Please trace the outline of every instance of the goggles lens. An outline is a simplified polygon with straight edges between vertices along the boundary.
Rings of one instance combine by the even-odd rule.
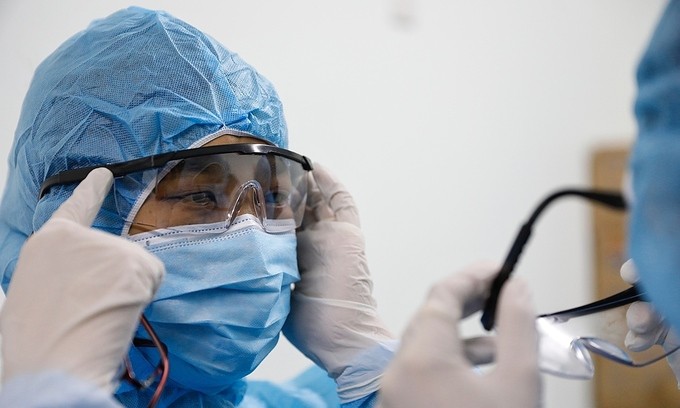
[[[82,181],[92,169],[106,166],[114,175],[115,211],[125,225],[124,230],[132,234],[160,229],[170,229],[182,226],[222,223],[224,228],[228,228],[237,216],[248,214],[256,216],[261,222],[266,231],[274,233],[289,231],[300,226],[304,215],[307,196],[307,172],[313,169],[309,159],[291,151],[270,145],[245,143],[239,144],[216,145],[159,154],[125,162],[67,170],[49,178],[41,185],[40,198],[61,186]]]
[[[295,229],[300,226],[304,213],[307,194],[307,172],[299,162],[274,154],[246,154],[235,152],[222,153],[171,161],[163,168],[145,170],[128,174],[115,180],[116,198],[122,200],[116,204],[121,217],[130,214],[128,200],[124,199],[126,191],[141,191],[134,184],[153,186],[140,209],[130,215],[135,217],[127,220],[131,234],[158,229],[170,229],[174,227],[217,223],[224,222],[227,228],[238,215],[250,214],[259,218],[266,230],[272,232]]]
[[[540,336],[540,345],[541,367],[543,371],[563,377],[588,379],[592,377],[594,370],[592,354],[598,355],[621,364],[633,367],[641,367],[655,362],[675,351],[666,349],[659,345],[655,345],[643,350],[635,350],[628,348],[625,344],[626,336],[629,330],[626,319],[626,315],[629,305],[624,305],[615,308],[581,316],[568,318],[558,316],[549,316],[537,318],[537,326]]]
[[[586,305],[538,317],[536,322],[540,337],[539,347],[540,359],[539,363],[542,371],[560,376],[571,378],[592,378],[594,370],[592,353],[630,367],[641,367],[653,363],[670,354],[676,352],[678,348],[666,350],[660,346],[652,346],[645,350],[633,350],[626,347],[625,340],[628,330],[626,315],[630,303],[642,298],[636,287],[632,287],[619,293]],[[563,197],[572,196],[581,197],[614,209],[626,209],[626,204],[620,193],[611,191],[566,189],[556,191],[542,200],[522,226],[511,247],[500,270],[492,283],[491,292],[485,304],[481,321],[484,328],[490,330],[494,327],[497,302],[502,287],[512,273],[531,235],[532,229],[539,216],[550,204]]]

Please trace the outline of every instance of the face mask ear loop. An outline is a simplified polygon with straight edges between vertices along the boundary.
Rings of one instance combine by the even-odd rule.
[[[255,180],[250,180],[250,181],[243,183],[239,189],[238,194],[234,203],[227,216],[226,223],[226,230],[230,227],[238,214],[239,209],[245,204],[248,199],[248,192],[252,190],[253,193],[252,204],[253,215],[259,220],[263,227],[265,224],[266,215],[264,194],[260,183]]]

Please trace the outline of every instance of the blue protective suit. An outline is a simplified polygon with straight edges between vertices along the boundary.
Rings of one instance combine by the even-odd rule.
[[[20,376],[7,383],[0,394],[0,407],[45,408],[119,408],[123,406],[116,400],[95,386],[60,372],[45,372],[32,375]],[[264,408],[268,407],[287,408],[321,408],[342,406],[342,408],[371,408],[376,404],[377,395],[373,394],[353,402],[341,405],[336,394],[335,385],[321,369],[312,367],[290,381],[278,384],[264,381],[248,381],[247,390],[245,386],[241,388],[245,393],[237,407],[250,408]],[[217,407],[217,405],[202,405],[194,401],[184,401],[172,406],[181,407],[197,407],[202,406]],[[232,407],[231,402],[226,402],[218,407]]]
[[[67,169],[124,161],[160,153],[185,149],[204,141],[221,129],[229,129],[230,133],[254,137],[280,147],[287,147],[287,131],[281,103],[272,85],[237,55],[195,28],[165,13],[132,7],[95,22],[65,42],[38,67],[24,102],[9,160],[9,175],[0,208],[0,272],[3,289],[8,289],[21,247],[26,239],[46,222],[54,211],[71,193],[74,186],[57,186],[38,201],[39,187],[45,179]],[[278,385],[266,382],[238,380],[217,395],[183,390],[176,384],[169,385],[160,406],[326,407],[339,405],[334,383],[321,369],[313,368],[294,380]],[[92,387],[62,373],[37,373],[11,380],[0,395],[0,406],[43,406],[40,401],[51,400],[50,406],[116,406],[116,402]],[[92,226],[120,235],[126,214],[120,214],[121,205],[111,193],[106,199]],[[128,390],[118,396],[127,406],[145,406],[147,399]],[[370,407],[376,398],[373,394],[344,405]],[[127,197],[134,197],[135,191],[125,191]]]
[[[638,90],[635,109],[639,132],[632,154],[631,167],[633,187],[633,201],[629,232],[630,236],[629,251],[636,265],[641,281],[656,309],[669,320],[673,327],[680,328],[680,192],[680,1],[670,1],[639,64],[637,72]]]

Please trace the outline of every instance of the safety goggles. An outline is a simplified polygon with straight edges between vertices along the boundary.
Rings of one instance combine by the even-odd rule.
[[[654,346],[644,351],[636,352],[628,349],[624,343],[628,328],[626,320],[626,312],[630,303],[644,299],[644,295],[636,285],[626,290],[589,304],[552,313],[542,314],[537,317],[536,327],[539,333],[539,360],[542,371],[563,377],[589,379],[595,370],[591,353],[630,367],[644,367],[657,361],[678,350],[665,350],[660,346]],[[492,283],[490,294],[485,305],[481,321],[485,329],[490,330],[494,327],[497,302],[502,287],[513,271],[531,234],[533,226],[541,213],[555,200],[567,196],[577,196],[614,209],[622,210],[626,208],[624,198],[617,192],[590,190],[570,190],[556,191],[541,202],[521,228],[500,270]]]
[[[680,347],[666,350],[660,345],[655,345],[645,350],[635,351],[629,349],[624,345],[628,327],[626,321],[629,303],[644,300],[644,294],[636,285],[625,290],[590,304],[558,312],[539,315],[536,326],[540,336],[540,345],[541,369],[545,372],[568,378],[588,379],[593,377],[594,365],[590,352],[622,365],[633,367],[642,367],[652,364],[677,351]]]
[[[97,167],[106,167],[114,174],[114,195],[118,214],[124,219],[126,228],[139,232],[188,226],[219,223],[227,229],[238,215],[248,213],[257,217],[268,232],[279,232],[294,229],[301,225],[307,197],[307,172],[313,169],[308,158],[288,150],[264,144],[231,144],[204,147],[160,154],[120,163],[67,170],[47,179],[41,186],[40,198],[57,186],[82,181],[90,171]]]

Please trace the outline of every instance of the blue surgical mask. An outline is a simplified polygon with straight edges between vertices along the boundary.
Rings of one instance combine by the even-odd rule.
[[[134,235],[130,239],[143,245],[163,261],[167,271],[165,279],[145,314],[161,340],[167,346],[170,363],[169,386],[209,394],[222,393],[240,379],[251,373],[274,347],[289,311],[291,284],[299,280],[296,255],[296,239],[294,231],[277,234],[267,233],[252,215],[239,216],[227,231],[221,223],[188,226]],[[130,353],[132,364],[146,365],[137,350]]]

